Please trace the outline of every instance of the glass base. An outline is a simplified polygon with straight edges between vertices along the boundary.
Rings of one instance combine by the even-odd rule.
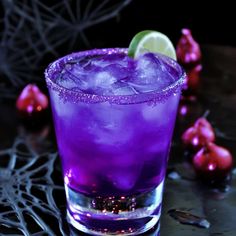
[[[78,230],[88,234],[101,236],[106,235],[138,235],[148,231],[158,223],[160,218],[163,187],[163,180],[154,190],[142,194],[129,196],[123,196],[119,197],[115,196],[105,197],[98,197],[92,198],[84,195],[73,190],[66,185],[65,187],[67,200],[67,215],[69,223]]]

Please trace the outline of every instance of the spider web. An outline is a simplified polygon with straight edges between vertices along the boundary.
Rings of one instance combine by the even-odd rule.
[[[0,151],[0,232],[6,234],[0,234],[1,235],[5,235],[10,233],[10,235],[23,235],[27,236],[46,235],[66,235],[66,225],[64,225],[65,220],[60,208],[64,207],[64,192],[61,180],[60,185],[54,182],[56,182],[55,174],[57,166],[55,163],[57,159],[57,153],[50,153],[40,154],[33,148],[28,139],[22,137],[18,137],[11,148]],[[56,199],[61,199],[61,201],[56,202]]]
[[[86,47],[90,47],[90,43],[84,31],[93,26],[108,20],[118,15],[120,11],[133,0],[54,0],[50,1],[42,0],[2,0],[0,3],[0,26],[3,30],[0,34],[0,96],[10,96],[15,95],[13,91],[29,82],[42,80],[43,70],[48,63],[63,54]],[[62,52],[62,49],[66,49],[66,52]]]

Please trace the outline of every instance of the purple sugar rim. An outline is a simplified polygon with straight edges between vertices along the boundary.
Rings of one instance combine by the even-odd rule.
[[[64,67],[66,63],[77,58],[81,58],[81,56],[102,55],[111,54],[116,53],[127,54],[127,48],[107,48],[105,49],[96,49],[78,52],[67,55],[53,62],[49,65],[45,71],[45,75],[46,81],[48,88],[53,90],[59,93],[60,98],[66,102],[67,101],[75,103],[81,102],[88,103],[92,103],[107,102],[115,104],[134,104],[148,102],[152,103],[163,102],[168,99],[168,97],[177,92],[182,88],[186,81],[185,82],[186,75],[183,69],[175,60],[169,59],[171,61],[180,68],[180,73],[179,79],[161,91],[156,91],[148,92],[140,94],[128,95],[115,95],[117,96],[109,95],[103,95],[89,94],[81,92],[70,90],[59,85],[53,82]]]

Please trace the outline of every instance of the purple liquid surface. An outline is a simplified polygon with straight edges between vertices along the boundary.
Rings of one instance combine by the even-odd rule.
[[[164,179],[170,146],[180,94],[180,90],[183,83],[183,71],[175,62],[163,56],[148,53],[136,60],[126,57],[126,49],[110,49],[108,50],[95,50],[69,55],[52,64],[46,73],[47,81],[49,88],[59,151],[62,162],[65,184],[74,190],[89,196],[128,196],[150,191],[159,185]]]

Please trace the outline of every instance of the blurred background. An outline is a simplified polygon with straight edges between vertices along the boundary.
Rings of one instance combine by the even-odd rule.
[[[189,166],[190,160],[181,144],[180,137],[186,128],[192,125],[200,116],[206,116],[215,130],[218,144],[230,150],[235,158],[236,126],[236,102],[235,87],[236,69],[235,64],[236,58],[235,9],[233,1],[188,1],[140,0],[0,0],[0,198],[0,224],[0,235],[5,232],[9,235],[19,235],[19,230],[23,232],[26,225],[41,231],[44,225],[41,221],[50,222],[50,226],[59,232],[64,226],[58,223],[62,214],[54,209],[52,213],[46,214],[43,209],[41,213],[42,221],[35,220],[28,211],[24,211],[27,223],[19,227],[19,220],[24,222],[16,211],[26,201],[35,196],[45,202],[47,192],[43,188],[37,189],[32,187],[31,180],[41,175],[47,190],[51,180],[46,179],[46,173],[43,168],[41,174],[31,174],[40,165],[48,167],[49,173],[54,168],[53,179],[61,185],[59,162],[53,167],[56,156],[32,154],[33,150],[45,153],[56,144],[49,109],[44,113],[31,115],[21,118],[16,103],[19,99],[23,100],[24,109],[31,108],[30,99],[19,96],[23,88],[29,88],[28,84],[35,83],[47,96],[47,91],[44,75],[44,71],[48,64],[60,57],[75,51],[96,48],[119,47],[127,47],[135,34],[140,31],[147,29],[153,29],[164,33],[169,37],[175,46],[180,38],[182,28],[189,28],[195,40],[199,43],[203,50],[203,66],[199,63],[189,70],[188,79],[198,90],[198,95],[192,93],[194,89],[181,100],[178,115],[169,171],[177,175],[176,180],[172,177],[167,180],[165,202],[163,214],[162,235],[189,235],[194,236],[217,235],[232,236],[236,235],[234,216],[236,211],[236,169],[233,170],[232,191],[228,185],[220,187],[219,191],[210,191],[207,186],[201,186],[192,180],[193,169]],[[205,215],[212,225],[210,229],[194,228],[190,226],[185,227],[177,222],[174,225],[166,211],[174,206],[183,209],[193,210],[194,214],[201,216]],[[45,162],[31,162],[31,169],[27,175],[23,173],[27,181],[16,171],[12,171],[13,167],[18,169],[18,159],[20,167],[26,165],[25,158],[32,157],[34,161],[35,156],[44,158]],[[56,197],[59,206],[65,207],[65,199]],[[46,210],[54,205],[50,194],[50,202],[46,201]],[[6,184],[10,186],[10,201],[5,199],[8,194]],[[31,186],[29,195],[22,194],[28,187],[28,182]],[[38,98],[38,93],[31,95],[28,90],[29,97]],[[16,199],[16,207],[12,203],[12,199]],[[63,217],[61,224],[67,224]],[[45,95],[44,104],[48,107]],[[11,170],[4,171],[7,165]],[[31,207],[27,204],[27,208],[32,212]],[[221,45],[216,47],[207,45]]]
[[[166,1],[124,0],[52,0],[48,1],[44,0],[0,0],[0,97],[15,97],[24,86],[30,82],[35,82],[44,89],[45,85],[43,71],[48,64],[57,58],[71,52],[90,48],[113,47],[127,47],[133,36],[138,32],[145,29],[152,29],[160,31],[169,36],[175,46],[180,36],[181,28],[188,28],[192,30],[193,37],[201,44],[216,44],[232,46],[236,46],[236,36],[233,25],[235,21],[234,7],[226,1],[215,2],[207,5],[199,1],[189,2],[178,1],[178,3]]]
[[[173,43],[176,43],[180,36],[180,30],[185,27],[191,29],[194,37],[200,44],[218,44],[236,46],[236,35],[234,32],[234,22],[236,22],[236,18],[233,5],[228,1],[216,1],[213,3],[206,4],[207,1],[181,1],[162,1],[156,0],[152,1],[144,0],[134,0],[121,12],[119,17],[97,27],[97,32],[99,35],[95,38],[104,40],[102,41],[109,41],[109,45],[114,45],[126,46],[134,34],[144,29],[155,29],[165,33],[172,39]],[[110,32],[110,38],[108,39],[106,33]],[[101,33],[104,29],[105,36]]]

